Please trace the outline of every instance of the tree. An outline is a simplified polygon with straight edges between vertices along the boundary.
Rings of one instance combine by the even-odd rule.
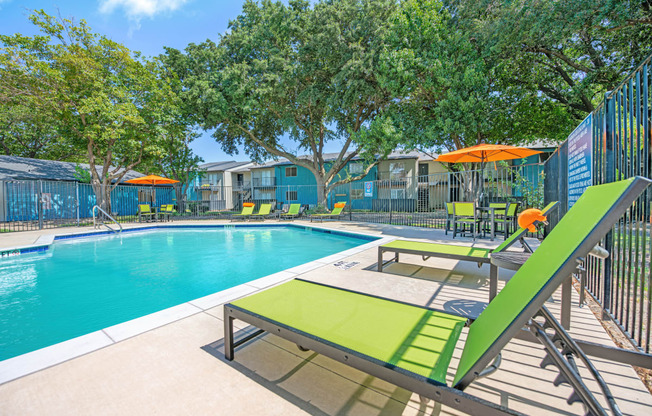
[[[111,192],[127,172],[152,155],[153,146],[161,134],[160,118],[178,100],[166,81],[160,77],[160,65],[155,61],[145,61],[125,47],[105,37],[93,33],[83,20],[76,24],[70,19],[56,18],[41,11],[34,11],[29,19],[44,32],[44,36],[26,37],[19,34],[11,36],[0,36],[0,41],[3,45],[1,66],[0,96],[32,101],[41,109],[45,109],[59,127],[58,132],[67,143],[85,154],[90,166],[91,184],[97,198],[97,205],[111,213]]]
[[[461,19],[469,22],[468,29],[474,32],[501,62],[501,70],[509,83],[540,94],[564,106],[573,119],[573,126],[596,108],[597,102],[601,101],[604,93],[612,89],[648,55],[652,46],[652,1],[574,0],[565,1],[543,0],[523,0],[508,2],[493,0],[470,1],[469,0],[450,1],[450,6]]]
[[[319,1],[312,8],[306,0],[292,0],[287,7],[281,3],[246,1],[243,7],[243,13],[230,23],[229,31],[221,37],[219,44],[207,41],[199,45],[189,44],[182,59],[175,50],[168,50],[168,57],[186,69],[177,71],[185,86],[184,98],[205,129],[216,129],[212,136],[232,155],[240,144],[253,160],[260,161],[268,157],[284,157],[314,173],[318,187],[320,204],[325,204],[327,194],[337,185],[364,177],[379,160],[386,157],[395,147],[400,137],[382,112],[392,97],[379,83],[376,74],[388,29],[389,19],[396,7],[394,0],[355,0]],[[366,160],[366,167],[361,175],[341,177],[337,174],[356,156]],[[342,140],[342,147],[334,161],[324,160],[324,145],[332,140]],[[293,142],[297,149],[287,148],[282,142],[283,137]],[[309,157],[299,157],[297,152],[308,152]]]
[[[504,84],[496,74],[496,61],[474,34],[466,30],[453,13],[439,0],[409,0],[403,2],[400,10],[395,16],[381,68],[381,84],[395,96],[389,111],[398,128],[404,133],[406,146],[428,152],[432,150],[438,153],[455,150],[483,143],[520,144],[539,137],[549,137],[550,132],[557,132],[546,119],[554,108],[552,102],[535,99],[527,92]],[[456,164],[452,169],[462,169],[465,192],[473,193],[479,189],[478,163],[468,164]]]
[[[156,168],[163,176],[180,181],[175,186],[175,191],[178,209],[181,213],[185,208],[186,196],[189,185],[202,173],[199,168],[199,164],[203,162],[202,158],[194,154],[189,145],[198,135],[190,130],[183,130],[176,132],[169,132],[159,144],[160,150],[160,157],[156,159],[155,164]]]
[[[568,119],[563,110],[549,99],[541,99],[530,91],[503,82],[497,71],[499,61],[440,0],[410,0],[403,2],[400,12],[396,14],[388,42],[390,46],[384,54],[381,82],[396,97],[391,108],[392,117],[404,133],[407,146],[424,150],[433,149],[438,152],[455,150],[482,143],[517,144],[543,137],[558,138],[562,130],[558,126],[566,124]]]
[[[16,101],[12,102],[3,102],[3,110],[0,114],[0,154],[30,158],[78,161],[84,159],[79,157],[79,152],[69,143],[62,139],[58,132],[59,128],[56,120],[47,108],[35,108]]]

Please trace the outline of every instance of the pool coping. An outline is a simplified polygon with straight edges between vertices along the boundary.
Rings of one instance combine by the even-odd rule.
[[[295,278],[302,274],[328,265],[396,239],[396,237],[385,237],[368,233],[343,231],[319,226],[280,223],[273,224],[167,225],[163,224],[125,229],[124,231],[141,231],[171,228],[244,228],[255,227],[289,227],[307,229],[327,233],[371,240],[358,246],[265,276],[246,283],[192,300],[137,318],[14,357],[0,361],[0,385],[101,349],[152,330],[205,311]],[[111,234],[113,232],[100,230],[93,232],[81,232],[56,235],[52,234],[40,236],[34,244],[1,250],[0,253],[19,250],[20,254],[47,250],[57,240]]]

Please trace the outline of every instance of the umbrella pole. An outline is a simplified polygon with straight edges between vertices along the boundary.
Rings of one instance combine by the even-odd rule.
[[[482,195],[484,184],[484,180],[483,176],[484,170],[484,163],[485,162],[481,161],[480,166],[480,182],[478,188],[479,192],[478,199],[478,204],[482,204],[481,198],[483,200]]]

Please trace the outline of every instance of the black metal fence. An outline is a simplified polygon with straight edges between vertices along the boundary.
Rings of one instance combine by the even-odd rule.
[[[652,192],[649,188],[618,222],[601,244],[612,254],[607,259],[601,260],[590,256],[585,263],[587,271],[587,290],[602,307],[605,315],[613,319],[634,346],[646,352],[651,352],[652,284],[650,262],[650,254],[652,250],[650,205]],[[634,176],[652,177],[652,99],[651,92],[652,74],[650,70],[651,55],[613,91],[607,93],[604,100],[593,113],[592,140],[592,184],[597,185],[625,179]],[[545,196],[547,200],[562,199],[560,214],[565,214],[567,207],[568,183],[567,173],[568,169],[567,145],[566,141],[546,163],[546,189]]]
[[[543,197],[543,166],[538,164],[507,166],[489,164],[484,171],[462,171],[441,173],[424,176],[350,183],[336,187],[327,196],[327,208],[331,210],[336,202],[348,202],[342,219],[366,222],[436,228],[444,228],[446,220],[445,203],[453,201],[472,201],[476,196],[476,188],[482,183],[481,203],[498,202],[520,202],[522,207],[541,206]],[[241,211],[243,202],[269,203],[278,211],[298,202],[306,212],[317,209],[319,189],[313,185],[280,186],[269,183],[259,183],[248,186],[203,186],[193,190],[178,202],[173,187],[129,186],[120,185],[112,191],[112,214],[118,221],[126,222],[138,220],[138,205],[146,203],[156,207],[169,204],[176,205],[171,219],[229,219],[232,213]],[[0,181],[0,231],[6,232],[92,224],[92,208],[97,201],[91,185],[72,182],[40,181]]]
[[[92,209],[96,202],[96,197],[91,185],[76,182],[46,181],[0,181],[0,232],[25,231],[59,227],[92,225]],[[174,189],[170,187],[131,186],[119,185],[111,193],[111,215],[122,223],[138,220],[138,204],[148,204],[156,206],[175,203]]]
[[[519,202],[521,207],[542,206],[544,181],[543,165],[537,164],[506,166],[489,164],[481,175],[479,170],[450,172],[422,176],[382,180],[353,182],[335,187],[327,196],[327,209],[332,209],[336,202],[347,202],[344,219],[364,222],[437,228],[444,228],[446,220],[445,203],[453,201],[474,201],[477,187],[482,183],[481,203],[500,202]],[[229,218],[231,213],[241,211],[243,202],[270,203],[274,210],[282,210],[294,203],[299,203],[307,213],[317,209],[320,190],[314,185],[294,185],[286,186],[252,183],[247,186],[202,186],[195,190],[175,218],[180,219]]]

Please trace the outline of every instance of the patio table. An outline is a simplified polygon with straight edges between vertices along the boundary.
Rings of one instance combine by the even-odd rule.
[[[476,207],[477,210],[483,212],[487,212],[489,213],[491,234],[491,241],[493,241],[495,237],[495,211],[496,207]],[[483,220],[484,222],[484,217]]]

